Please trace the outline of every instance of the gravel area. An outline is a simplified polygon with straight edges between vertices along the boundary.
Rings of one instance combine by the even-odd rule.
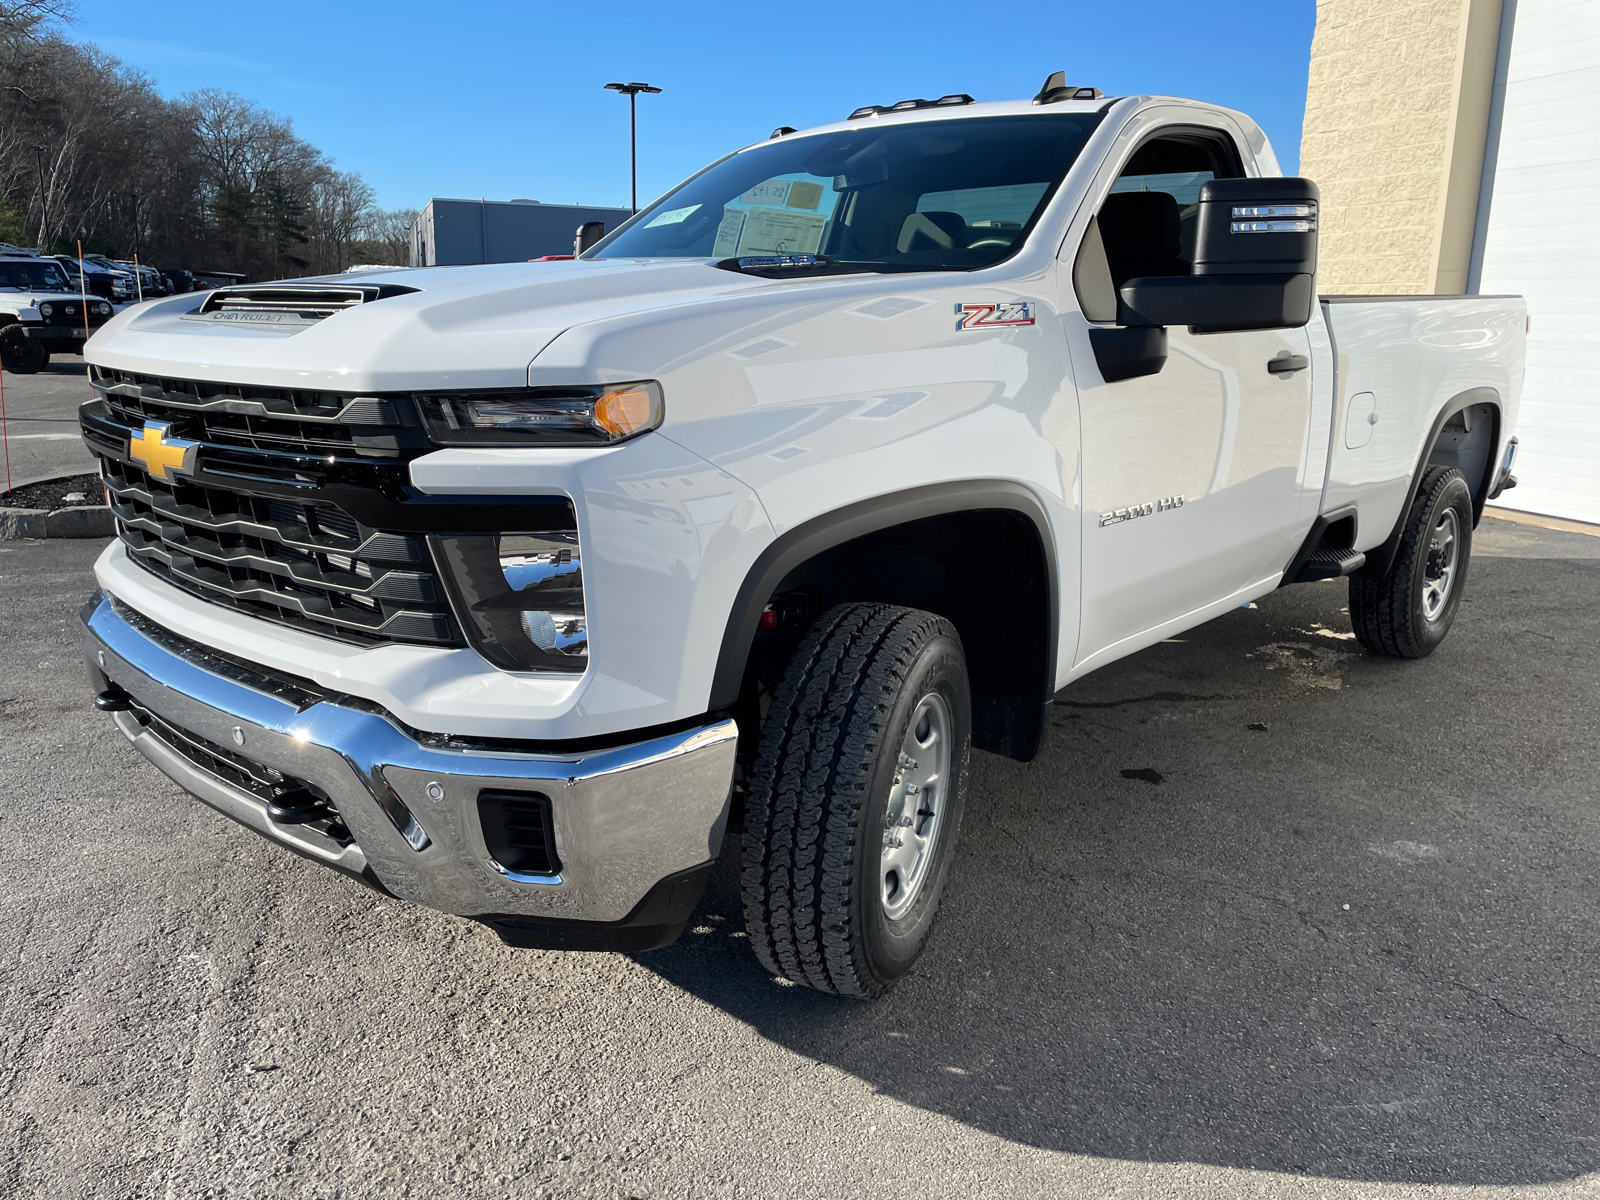
[[[0,491],[0,507],[51,509],[74,505],[99,504],[104,502],[104,489],[98,473],[87,473],[62,479],[43,481],[7,491]]]

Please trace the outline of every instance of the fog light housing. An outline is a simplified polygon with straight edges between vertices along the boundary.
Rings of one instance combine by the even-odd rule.
[[[431,440],[441,446],[561,446],[602,445],[620,442],[658,427],[664,417],[664,404],[660,385],[650,380],[616,385],[526,388],[495,391],[419,394],[415,398],[425,418]]]
[[[588,664],[588,638],[579,543],[575,530],[441,537],[430,539],[453,606],[474,647],[493,664],[506,670],[581,673]]]

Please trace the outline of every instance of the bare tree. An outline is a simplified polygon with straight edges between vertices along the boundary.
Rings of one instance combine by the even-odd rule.
[[[74,14],[67,0],[0,0],[0,219],[8,229],[37,231],[41,245],[68,246],[80,238],[87,249],[124,256],[137,247],[143,259],[165,265],[242,271],[253,278],[271,278],[344,268],[355,254],[370,261],[375,214],[372,190],[357,174],[339,171],[323,153],[296,135],[291,121],[233,93],[210,88],[173,100],[162,97],[149,79],[92,46],[64,39],[59,27]]]

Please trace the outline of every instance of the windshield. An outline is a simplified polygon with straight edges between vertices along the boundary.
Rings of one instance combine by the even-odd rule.
[[[1044,114],[912,123],[777,141],[721,160],[643,212],[637,221],[585,257],[693,257],[718,259],[779,254],[814,254],[872,269],[971,270],[999,261],[1020,245],[1101,118],[1099,114]]]
[[[0,288],[48,291],[67,291],[68,285],[65,276],[56,264],[30,260],[0,260]]]

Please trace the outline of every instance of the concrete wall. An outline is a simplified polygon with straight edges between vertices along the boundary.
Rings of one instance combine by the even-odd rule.
[[[1318,0],[1299,170],[1322,187],[1319,289],[1326,294],[1459,294],[1466,290],[1501,14],[1501,0]]]

